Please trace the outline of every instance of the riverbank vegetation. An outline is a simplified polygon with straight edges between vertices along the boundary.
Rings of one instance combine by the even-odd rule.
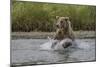
[[[67,16],[69,17],[71,22],[72,22],[72,25],[73,29],[78,31],[79,30],[91,30],[95,31],[96,19],[96,6],[82,5],[77,5],[65,4],[61,4],[47,3],[31,2],[16,1],[12,1],[11,14],[11,20],[12,18],[11,25],[12,27],[11,28],[13,32],[27,32],[36,31],[47,32],[51,32],[55,30],[54,27],[54,25],[56,21],[55,17],[58,16]]]

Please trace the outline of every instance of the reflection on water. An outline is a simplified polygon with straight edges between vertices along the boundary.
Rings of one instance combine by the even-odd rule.
[[[14,65],[29,65],[33,64],[31,65],[38,64],[43,64],[58,63],[72,62],[85,61],[91,61],[95,60],[95,39],[78,39],[75,41],[79,44],[77,45],[79,46],[70,48],[63,50],[44,50],[40,49],[40,46],[44,43],[49,41],[45,39],[19,39],[17,40],[12,40],[11,43],[11,64]]]

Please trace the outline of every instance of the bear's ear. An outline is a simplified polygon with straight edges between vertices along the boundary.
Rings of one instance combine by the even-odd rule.
[[[56,16],[56,19],[60,18],[58,17],[60,16]]]

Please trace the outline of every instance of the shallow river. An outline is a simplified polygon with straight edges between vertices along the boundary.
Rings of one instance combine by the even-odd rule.
[[[30,65],[45,64],[60,63],[75,62],[91,61],[95,61],[95,39],[78,39],[76,40],[77,44],[77,47],[73,48],[71,48],[67,49],[67,48],[64,50],[44,50],[40,49],[40,46],[44,43],[49,41],[46,39],[18,39],[16,40],[11,40],[11,65],[16,65],[14,66],[21,65]]]

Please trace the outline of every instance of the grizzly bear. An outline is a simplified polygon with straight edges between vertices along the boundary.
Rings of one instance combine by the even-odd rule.
[[[56,25],[56,30],[55,34],[54,39],[61,40],[65,39],[66,38],[70,38],[73,42],[75,40],[75,36],[71,26],[71,21],[70,23],[69,17],[62,17],[56,16],[56,22],[57,20]]]

